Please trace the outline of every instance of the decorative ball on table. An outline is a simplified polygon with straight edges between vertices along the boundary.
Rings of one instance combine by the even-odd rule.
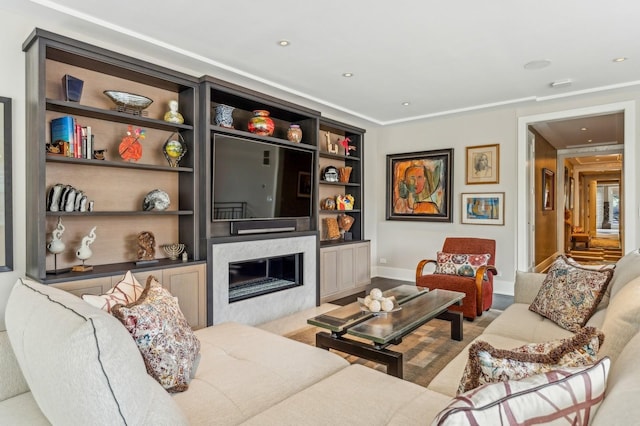
[[[179,124],[183,124],[184,120],[183,116],[178,111],[178,107],[179,105],[177,100],[172,100],[168,102],[169,106],[169,111],[165,113],[163,119],[167,122]]]
[[[128,126],[128,130],[126,136],[122,140],[119,146],[119,153],[122,159],[128,161],[138,161],[142,156],[142,146],[139,142],[146,137],[146,131],[140,128],[134,130],[132,126]]]

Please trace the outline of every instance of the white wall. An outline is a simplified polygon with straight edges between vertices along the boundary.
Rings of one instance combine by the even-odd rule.
[[[207,74],[322,111],[324,116],[367,129],[364,152],[365,196],[365,238],[372,240],[372,276],[384,276],[412,280],[418,259],[433,257],[446,236],[475,236],[495,238],[497,242],[497,267],[501,274],[496,281],[497,292],[511,293],[516,261],[517,170],[526,165],[517,163],[517,125],[518,117],[623,101],[640,101],[640,90],[621,90],[604,93],[473,112],[384,127],[377,126],[257,83],[234,77],[188,58],[180,58],[153,45],[135,52],[125,36],[107,36],[107,30],[85,25],[69,26],[65,19],[54,20],[34,14],[24,15],[3,10],[0,19],[3,28],[0,55],[3,65],[0,69],[0,95],[13,98],[13,142],[14,272],[0,273],[0,330],[3,326],[5,301],[13,283],[25,270],[25,163],[25,60],[20,46],[35,26],[114,50],[197,76]],[[453,224],[421,222],[385,221],[386,173],[386,154],[428,150],[454,147],[454,173]],[[506,221],[504,226],[477,226],[460,224],[460,196],[461,192],[505,192]],[[465,185],[464,168],[465,146],[500,143],[500,183],[496,185]],[[639,182],[629,182],[632,187],[640,187]],[[386,258],[387,264],[379,264],[379,258]],[[637,215],[626,220],[640,221]],[[633,164],[639,163],[636,157]]]

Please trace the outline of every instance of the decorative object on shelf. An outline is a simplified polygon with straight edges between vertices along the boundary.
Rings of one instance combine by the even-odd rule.
[[[174,243],[170,244],[165,244],[161,246],[165,253],[169,256],[171,260],[177,260],[178,256],[183,252],[185,248],[185,244],[179,243]]]
[[[325,218],[323,219],[325,226],[325,235],[326,239],[332,240],[336,240],[340,238],[341,234],[340,235],[338,224],[336,218],[332,217],[330,218]]]
[[[72,271],[77,272],[82,272],[89,271],[93,269],[93,267],[85,264],[85,261],[91,257],[93,253],[89,246],[95,241],[96,237],[95,231],[97,226],[94,226],[90,231],[88,235],[82,238],[81,245],[76,252],[76,257],[82,260],[82,265],[73,266]]]
[[[349,156],[350,155],[349,152],[356,149],[356,147],[348,144],[351,142],[350,138],[346,137],[340,141],[339,144],[344,148],[345,152],[345,156]]]
[[[129,114],[146,116],[147,114],[143,110],[150,106],[153,102],[153,100],[144,96],[139,95],[126,92],[111,90],[106,90],[102,92],[116,104],[116,111],[121,112],[129,113]]]
[[[486,145],[466,147],[466,184],[495,184],[499,183],[499,144]]]
[[[493,225],[504,225],[504,192],[496,193],[461,193],[461,223],[466,224]]]
[[[143,204],[143,211],[150,211],[154,210],[159,211],[163,211],[167,209],[170,204],[170,200],[169,196],[165,191],[158,189],[154,189],[147,194],[144,199]]]
[[[187,262],[188,260],[188,254],[185,250],[182,254],[182,262]]]
[[[63,141],[57,140],[58,141],[46,142],[45,146],[47,154],[52,155],[68,156],[67,149],[68,144]]]
[[[271,136],[275,129],[275,125],[273,121],[269,116],[269,111],[265,110],[254,110],[253,113],[254,116],[249,120],[248,127],[248,131],[255,134],[262,136]]]
[[[334,198],[329,197],[322,200],[320,204],[322,210],[335,210],[336,208],[336,203]]]
[[[178,110],[179,105],[177,100],[170,100],[168,104],[170,109],[164,115],[163,120],[167,122],[179,124],[184,124],[184,119],[182,115]]]
[[[126,136],[122,140],[119,146],[119,153],[122,159],[128,161],[138,161],[142,156],[142,146],[139,141],[142,140],[146,137],[146,131],[140,128],[133,129],[133,126],[128,126],[128,130]]]
[[[163,153],[168,162],[171,167],[178,167],[179,161],[183,158],[187,151],[187,146],[182,136],[179,132],[175,132],[169,137],[163,146]]]
[[[338,182],[338,176],[339,178],[338,170],[336,167],[332,166],[328,166],[324,168],[323,173],[323,180],[327,182]]]
[[[88,203],[87,197],[83,191],[77,189],[70,185],[56,184],[49,189],[47,196],[47,210],[53,212],[72,212],[76,211],[83,212],[87,211]]]
[[[75,102],[79,102],[81,98],[83,87],[84,82],[80,79],[67,74],[65,74],[62,79],[62,83],[65,99],[67,101]]]
[[[336,204],[337,210],[353,210],[354,206],[354,198],[353,196],[349,194],[344,194],[346,195],[340,195],[336,196]]]
[[[453,149],[441,149],[437,150],[387,155],[387,185],[386,216],[387,220],[420,220],[438,222],[452,222],[453,216],[452,207]]]
[[[339,147],[337,143],[331,143],[331,139],[330,141],[331,136],[330,132],[327,131],[325,134],[327,149],[328,152],[334,154],[338,154],[338,151]]]
[[[339,181],[345,183],[349,182],[351,171],[352,173],[352,167],[348,166],[344,166],[346,167],[340,167],[339,170]]]
[[[52,236],[51,240],[47,245],[47,250],[54,255],[54,268],[53,273],[56,274],[69,271],[69,269],[67,268],[63,270],[58,270],[57,265],[57,255],[63,252],[66,246],[62,239],[61,239],[64,232],[65,228],[62,224],[61,217],[58,217],[58,222],[56,228],[52,232]]]
[[[298,143],[302,142],[302,131],[299,125],[295,124],[291,124],[288,130],[287,131],[287,140],[291,142]]]
[[[353,233],[349,232],[355,220],[353,217],[345,214],[339,214],[337,220],[339,227],[343,233],[343,240],[352,240],[352,234]]]
[[[93,151],[93,159],[100,160],[105,160],[105,152],[107,152],[107,149],[99,149]]]
[[[218,126],[228,128],[233,128],[233,116],[232,114],[235,108],[231,106],[223,104],[216,105],[215,112],[214,123]]]
[[[155,237],[153,233],[149,231],[141,231],[137,236],[137,242],[138,246],[137,251],[137,258],[136,265],[151,263],[155,263],[159,261],[155,257]]]

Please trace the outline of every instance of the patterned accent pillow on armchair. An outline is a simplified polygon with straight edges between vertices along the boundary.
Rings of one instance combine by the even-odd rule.
[[[488,265],[491,255],[489,254],[459,254],[453,253],[437,252],[437,265],[434,273],[438,274],[457,275],[461,276],[474,277],[479,267]]]

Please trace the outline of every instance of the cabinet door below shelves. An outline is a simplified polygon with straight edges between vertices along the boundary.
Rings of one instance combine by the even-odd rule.
[[[339,289],[338,259],[339,251],[337,247],[333,247],[331,248],[321,249],[321,258],[320,263],[321,267],[320,278],[320,285],[321,297],[329,296],[338,293]]]
[[[367,242],[348,244],[338,246],[324,247],[320,249],[320,265],[321,263],[320,282],[321,302],[326,302],[350,295],[363,290],[370,282],[370,246],[368,240]]]
[[[179,305],[189,324],[194,329],[206,327],[206,264],[199,264],[188,266],[163,270],[162,285],[170,291],[172,295],[178,298]]]
[[[84,294],[91,294],[98,295],[106,293],[112,286],[112,282],[111,277],[103,277],[99,278],[68,282],[52,285],[55,287],[66,291],[80,297]]]

